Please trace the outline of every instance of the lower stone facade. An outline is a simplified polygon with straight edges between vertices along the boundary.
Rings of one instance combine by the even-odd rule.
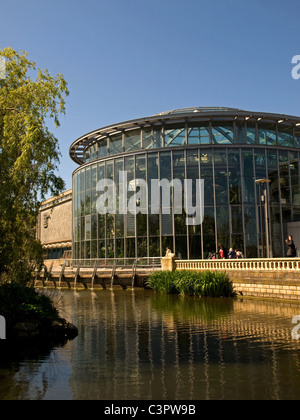
[[[278,274],[280,273],[264,272],[265,273],[257,272],[233,272],[227,271],[228,274],[233,283],[234,288],[238,295],[247,296],[278,299],[282,299],[300,301],[300,278],[298,273]]]

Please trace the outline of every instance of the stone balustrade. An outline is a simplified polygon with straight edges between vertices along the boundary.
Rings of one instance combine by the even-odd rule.
[[[274,258],[270,259],[239,259],[195,260],[176,260],[176,270],[209,270],[228,271],[237,270],[244,271],[262,271],[283,272],[287,272],[291,271],[295,272],[299,271],[300,275],[300,258]]]

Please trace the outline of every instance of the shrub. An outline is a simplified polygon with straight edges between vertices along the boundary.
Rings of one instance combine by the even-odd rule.
[[[188,296],[209,297],[226,297],[233,296],[233,287],[226,272],[210,271],[199,272],[189,271],[178,271],[174,272],[162,271],[152,274],[149,278],[147,284],[148,286],[158,293],[163,293],[170,294],[177,293]]]
[[[32,287],[28,287],[17,283],[7,283],[0,286],[0,313],[11,320],[21,319],[25,316],[40,320],[45,319],[50,319],[55,320],[59,318],[58,312],[54,305],[49,297],[39,293]]]
[[[159,271],[161,272],[156,272],[152,274],[149,278],[147,282],[147,285],[156,292],[159,293],[171,294],[176,293],[176,290],[174,282],[174,273],[173,273],[169,271]]]

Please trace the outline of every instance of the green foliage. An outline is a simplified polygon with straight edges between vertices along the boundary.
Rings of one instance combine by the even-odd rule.
[[[159,293],[171,294],[176,293],[176,290],[174,282],[174,273],[167,271],[159,271],[161,272],[156,272],[152,274],[149,278],[146,284],[156,292]]]
[[[232,284],[225,272],[211,271],[198,272],[190,271],[176,271],[174,272],[163,271],[154,273],[150,276],[147,282],[148,286],[158,293],[163,293],[167,294],[178,293],[187,296],[210,297],[228,297],[233,295],[233,289]]]
[[[35,228],[40,202],[45,199],[48,192],[56,196],[64,189],[64,181],[54,173],[57,171],[60,154],[57,140],[45,125],[52,119],[57,127],[59,126],[59,115],[65,112],[65,104],[64,97],[68,95],[67,85],[61,74],[52,78],[47,70],[36,70],[36,64],[27,58],[27,53],[23,52],[19,54],[11,48],[4,48],[0,53],[0,59],[5,59],[5,77],[0,79],[0,232],[0,278],[3,282],[3,275],[10,280],[27,281],[31,271],[41,263],[42,257],[42,251],[40,243],[35,239]]]
[[[46,319],[55,320],[59,318],[58,312],[49,297],[39,293],[32,287],[28,287],[15,282],[9,284],[7,283],[0,286],[0,314],[6,317],[6,319],[11,321],[22,320],[25,316],[33,319],[37,319],[41,320]]]

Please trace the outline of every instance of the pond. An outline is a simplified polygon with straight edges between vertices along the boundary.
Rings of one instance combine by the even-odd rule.
[[[62,346],[57,346],[51,349],[38,349],[18,355],[2,356],[0,364],[0,399],[63,400],[183,400],[300,399],[300,340],[292,339],[292,318],[300,314],[299,304],[245,299],[204,299],[174,296],[158,295],[151,291],[136,289],[132,290],[78,291],[50,291],[62,316],[77,326],[79,330],[78,338]]]

